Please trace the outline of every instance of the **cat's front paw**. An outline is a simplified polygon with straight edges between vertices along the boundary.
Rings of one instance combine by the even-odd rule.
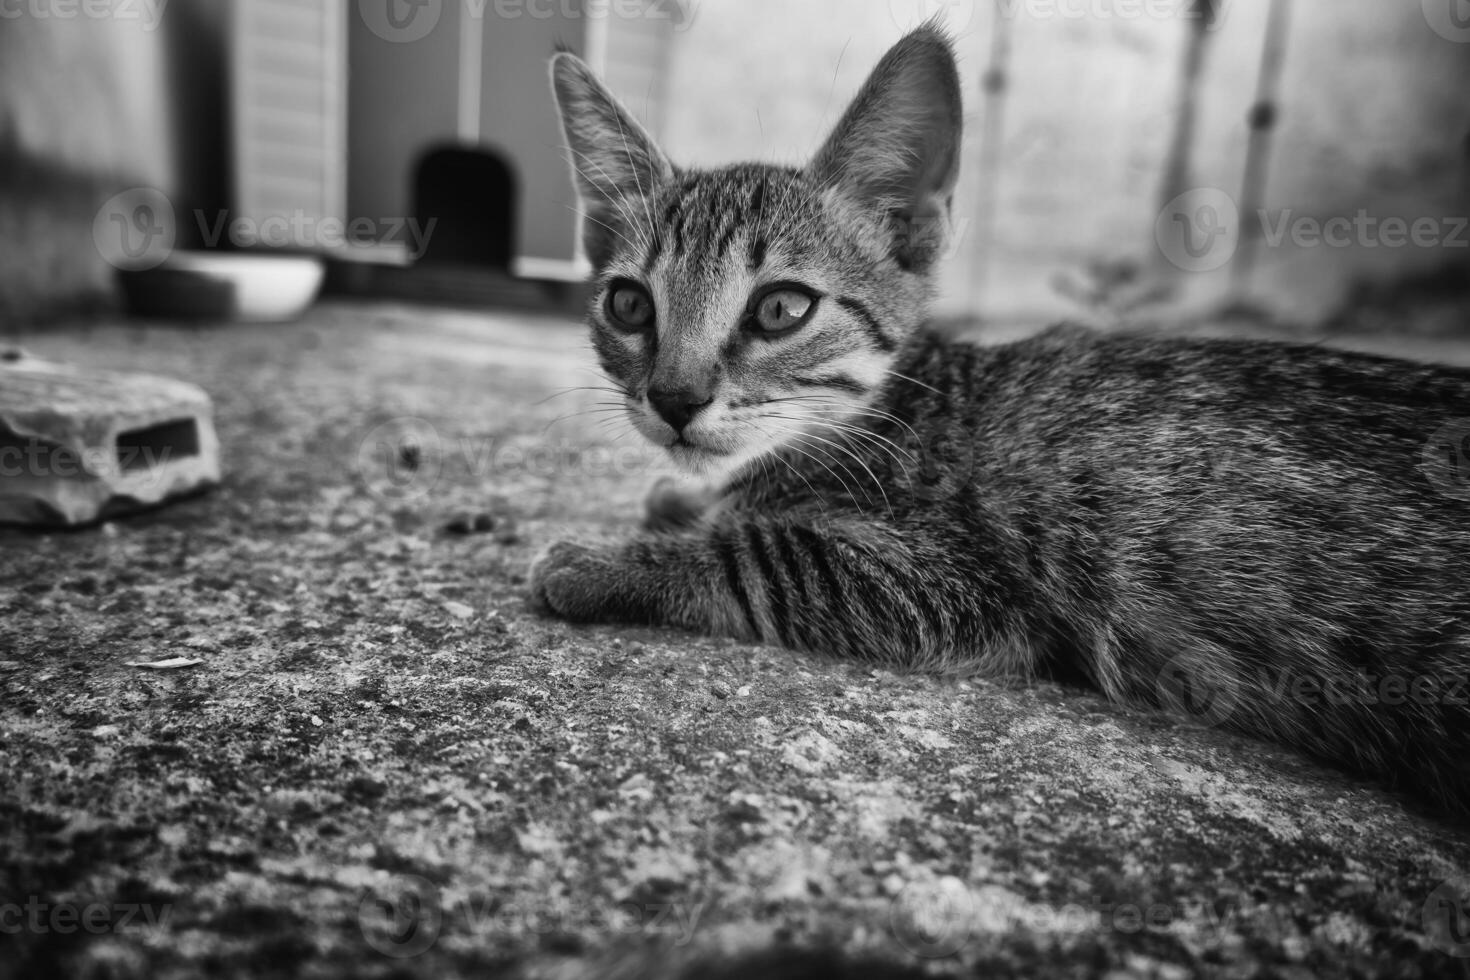
[[[616,580],[613,562],[606,552],[572,542],[563,541],[552,544],[534,560],[530,573],[530,600],[533,606],[542,612],[575,621],[593,621],[607,617]]]

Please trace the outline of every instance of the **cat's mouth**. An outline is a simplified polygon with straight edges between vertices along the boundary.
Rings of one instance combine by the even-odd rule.
[[[682,449],[703,452],[715,455],[726,455],[728,451],[707,445],[698,443],[690,439],[685,434],[680,434],[669,444],[668,449]]]
[[[671,442],[664,447],[676,460],[687,459],[711,460],[731,455],[730,449],[695,441],[684,434],[680,434]]]
[[[688,472],[705,476],[727,470],[738,458],[738,449],[734,447],[702,441],[685,434],[679,434],[670,441],[663,444],[663,448],[675,465]]]

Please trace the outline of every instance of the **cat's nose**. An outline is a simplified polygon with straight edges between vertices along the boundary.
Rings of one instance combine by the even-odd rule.
[[[649,401],[659,416],[677,432],[681,432],[699,412],[712,403],[713,399],[708,391],[686,388],[672,391],[657,389],[650,389],[647,394]]]

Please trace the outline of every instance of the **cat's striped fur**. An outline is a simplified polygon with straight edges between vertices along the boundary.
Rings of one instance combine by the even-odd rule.
[[[1470,414],[1470,373],[1302,346],[1110,336],[1064,327],[1013,345],[983,348],[950,341],[924,327],[931,269],[943,241],[959,146],[959,94],[949,42],[929,26],[909,35],[885,58],[816,160],[801,170],[750,164],[709,171],[678,171],[578,60],[558,55],[553,75],[587,216],[587,243],[601,287],[589,317],[596,351],[636,427],[687,464],[731,472],[712,508],[684,510],[672,530],[642,533],[615,550],[556,544],[533,567],[534,598],[564,618],[663,623],[934,671],[1082,678],[1117,700],[1172,705],[1395,781],[1464,813],[1470,806],[1470,493],[1434,480],[1422,454],[1438,430]],[[753,304],[784,283],[800,288],[752,314]]]

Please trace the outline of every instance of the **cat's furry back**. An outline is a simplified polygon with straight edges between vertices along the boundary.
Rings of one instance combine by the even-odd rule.
[[[553,72],[584,203],[599,289],[589,316],[598,357],[636,427],[688,465],[734,469],[721,501],[673,533],[639,535],[617,549],[555,545],[532,570],[536,601],[567,618],[665,623],[929,670],[1083,678],[1114,699],[1173,707],[1388,778],[1465,813],[1470,804],[1470,501],[1426,475],[1424,449],[1443,426],[1470,415],[1470,373],[1303,346],[1111,336],[1065,327],[1013,345],[986,348],[948,341],[921,326],[957,168],[958,88],[946,39],[928,26],[890,52],[817,157],[804,169],[751,165],[681,173],[580,63],[560,55]]]

